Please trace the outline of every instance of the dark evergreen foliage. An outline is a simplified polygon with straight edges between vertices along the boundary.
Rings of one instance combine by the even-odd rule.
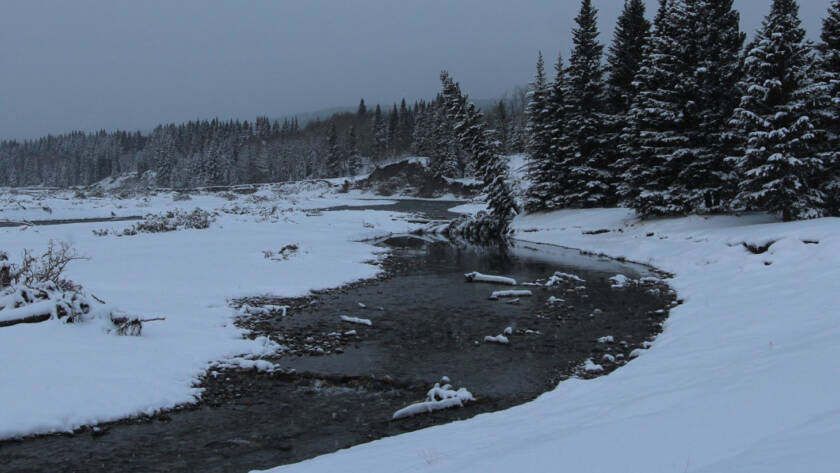
[[[468,235],[474,238],[503,237],[508,234],[510,223],[519,211],[509,181],[507,161],[501,151],[499,142],[494,131],[488,129],[484,116],[462,93],[459,86],[446,72],[441,72],[441,79],[443,86],[442,95],[446,105],[449,118],[454,122],[454,128],[461,146],[470,156],[474,162],[477,176],[483,181],[485,193],[487,197],[490,214],[484,218],[478,218],[465,228]]]
[[[566,131],[573,145],[573,152],[564,156],[561,165],[564,169],[565,179],[563,183],[564,191],[559,197],[561,207],[593,207],[609,205],[613,202],[612,177],[610,170],[610,156],[605,145],[607,137],[604,96],[603,66],[602,61],[603,46],[598,41],[597,10],[589,0],[582,0],[580,11],[575,20],[577,26],[573,30],[573,49],[568,70],[568,110]]]
[[[764,21],[748,51],[745,62],[745,76],[741,85],[744,95],[732,121],[746,139],[744,156],[733,160],[738,168],[740,179],[735,205],[739,208],[782,213],[784,220],[820,217],[824,212],[824,195],[819,184],[824,178],[824,162],[818,155],[823,137],[811,115],[810,103],[814,92],[809,63],[813,58],[798,16],[798,6],[795,0],[773,0],[771,11]]]

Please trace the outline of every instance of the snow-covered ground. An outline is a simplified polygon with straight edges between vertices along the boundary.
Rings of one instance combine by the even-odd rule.
[[[98,197],[89,193],[82,198],[73,190],[18,189],[14,190],[0,188],[0,221],[30,221],[83,219],[140,216],[161,211],[178,209],[188,211],[197,207],[205,210],[265,207],[269,204],[277,206],[279,210],[297,210],[314,209],[345,205],[387,205],[389,201],[379,200],[374,203],[370,199],[382,199],[374,195],[356,190],[343,194],[336,193],[338,187],[332,186],[325,181],[304,181],[295,183],[262,185],[256,193],[244,195],[227,192],[212,192],[190,193],[190,200],[177,200],[177,193],[164,191],[151,194],[139,194],[121,198],[108,194]]]
[[[518,239],[564,245],[652,264],[676,275],[670,282],[686,303],[674,309],[662,335],[633,362],[605,377],[589,380],[571,379],[532,402],[509,410],[381,440],[276,470],[311,473],[342,471],[392,472],[404,471],[463,472],[555,471],[584,472],[620,471],[661,473],[704,472],[836,472],[840,463],[840,396],[840,285],[840,220],[832,219],[780,224],[765,215],[739,217],[695,217],[638,222],[624,209],[604,209],[525,216],[515,220]],[[765,254],[752,254],[741,243],[760,245],[776,241]]]
[[[266,202],[241,196],[232,202],[215,195],[194,196],[190,201],[174,202],[169,192],[148,199],[74,199],[71,194],[37,193],[36,197],[7,194],[0,218],[29,220],[77,218],[157,212],[175,208],[216,210],[238,204],[253,211],[243,215],[220,212],[210,229],[118,237],[93,235],[95,229],[124,229],[130,222],[87,223],[38,227],[0,228],[0,248],[17,260],[26,247],[40,253],[52,239],[67,242],[90,260],[73,262],[67,276],[119,310],[145,317],[166,317],[165,321],[146,324],[141,337],[120,337],[105,333],[100,325],[88,324],[69,325],[56,321],[0,328],[0,438],[73,429],[80,426],[168,408],[193,400],[200,394],[193,384],[211,362],[245,356],[258,357],[274,347],[269,342],[244,340],[242,332],[231,324],[236,312],[228,304],[228,298],[267,294],[290,297],[376,275],[380,268],[366,263],[381,257],[381,249],[358,241],[411,230],[414,226],[388,212],[350,211],[309,214],[299,209],[371,203],[351,196],[315,191],[286,196],[266,189]],[[293,243],[299,250],[286,259],[266,258],[264,251],[276,252]],[[40,208],[49,204],[51,215]]]

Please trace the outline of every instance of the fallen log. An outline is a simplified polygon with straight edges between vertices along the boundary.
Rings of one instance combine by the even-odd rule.
[[[52,318],[56,314],[57,308],[55,303],[51,301],[44,301],[12,309],[8,309],[0,311],[0,327],[6,327],[21,324],[34,323],[38,323],[46,321]]]

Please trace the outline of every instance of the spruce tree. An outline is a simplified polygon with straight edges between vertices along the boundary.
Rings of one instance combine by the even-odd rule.
[[[338,134],[336,124],[334,120],[331,120],[327,140],[326,172],[328,177],[338,177],[342,175],[344,170],[344,157],[338,142]]]
[[[785,221],[818,217],[824,213],[824,195],[817,185],[824,169],[823,162],[817,152],[822,131],[817,129],[808,107],[809,88],[814,84],[808,76],[809,45],[805,43],[805,33],[798,15],[798,5],[795,0],[774,0],[769,13],[748,50],[744,65],[745,75],[739,87],[745,92],[731,122],[738,128],[745,141],[745,155],[734,159],[740,174],[740,181],[734,205],[739,209],[761,210],[780,213]]]
[[[358,142],[355,126],[350,126],[347,136],[346,143],[347,169],[349,176],[356,176],[361,170],[362,164],[360,155],[358,149]]]
[[[569,109],[567,130],[574,146],[574,152],[567,156],[562,164],[567,174],[564,192],[562,196],[562,205],[566,207],[596,207],[610,204],[613,200],[609,158],[606,148],[606,138],[604,126],[604,91],[602,57],[603,47],[598,41],[597,10],[589,0],[582,0],[579,13],[575,20],[577,26],[573,30],[573,49],[568,70],[568,91]]]
[[[531,87],[530,100],[527,108],[529,141],[527,150],[529,154],[527,172],[531,185],[528,190],[525,206],[526,210],[533,212],[549,208],[549,203],[555,198],[557,189],[553,174],[554,165],[550,129],[554,125],[548,107],[549,86],[546,79],[543,57],[541,51],[538,57],[535,79]]]
[[[175,139],[173,135],[173,130],[166,128],[160,128],[156,131],[154,163],[156,175],[156,182],[158,186],[165,187],[173,187],[175,170],[177,163]]]
[[[678,123],[682,117],[682,101],[679,94],[680,78],[684,76],[681,61],[682,48],[680,34],[681,28],[686,28],[681,2],[662,0],[654,24],[654,29],[646,46],[643,62],[634,80],[637,90],[628,117],[628,126],[622,137],[621,150],[627,160],[618,188],[620,199],[644,217],[656,215],[669,215],[685,213],[685,207],[674,202],[670,191],[677,172],[671,155],[678,149],[687,147],[688,143],[679,132]]]
[[[373,132],[374,136],[373,143],[373,158],[376,160],[382,159],[387,153],[388,139],[388,132],[380,105],[377,105],[375,110],[374,117]]]
[[[609,131],[607,145],[614,157],[611,161],[611,171],[616,178],[615,191],[619,196],[628,193],[622,181],[624,174],[632,164],[631,156],[623,147],[625,130],[629,128],[629,112],[636,95],[634,80],[642,64],[646,47],[649,40],[651,24],[645,17],[645,6],[643,0],[625,0],[624,8],[619,18],[614,34],[613,42],[609,49],[608,58],[607,100],[608,114],[607,126]]]
[[[644,49],[650,34],[651,23],[645,18],[645,6],[643,0],[625,0],[624,8],[619,18],[614,34],[614,38],[609,50],[608,57],[607,102],[610,112],[619,116],[626,114],[630,107],[635,94],[632,84],[635,76],[642,62]]]
[[[823,19],[822,28],[820,50],[822,54],[822,72],[821,76],[830,104],[828,108],[828,115],[823,121],[828,134],[827,149],[822,155],[828,170],[822,187],[826,194],[826,209],[828,214],[834,216],[840,216],[840,0],[834,0],[829,7],[827,17]]]
[[[476,172],[483,182],[490,212],[489,218],[476,220],[467,231],[471,236],[480,238],[497,237],[505,237],[509,232],[511,222],[519,211],[510,185],[507,161],[502,154],[495,133],[487,129],[487,125],[483,115],[462,93],[459,86],[446,72],[442,72],[443,96],[447,107],[448,117],[455,123],[454,130],[461,146],[471,157],[475,164]]]
[[[687,75],[681,81],[684,106],[681,127],[688,140],[688,146],[674,154],[674,159],[680,163],[680,170],[670,192],[685,203],[688,212],[718,212],[724,210],[733,196],[737,184],[734,171],[726,159],[733,151],[733,140],[726,122],[738,104],[739,96],[736,86],[741,74],[741,52],[745,38],[739,27],[740,15],[733,7],[733,0],[685,0],[687,29],[682,30],[683,64],[682,71]]]

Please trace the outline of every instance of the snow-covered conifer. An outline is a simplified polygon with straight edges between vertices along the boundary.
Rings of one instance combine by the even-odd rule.
[[[827,134],[827,149],[823,154],[827,171],[822,188],[826,195],[826,209],[828,214],[834,216],[840,216],[840,0],[834,0],[829,7],[827,17],[823,19],[823,24],[819,48],[822,55],[821,67],[822,65],[821,77],[829,103],[827,108],[828,114],[824,121]]]
[[[468,231],[472,236],[489,237],[503,237],[507,235],[511,222],[519,210],[510,185],[507,161],[501,153],[500,144],[493,131],[489,130],[483,115],[462,93],[459,86],[446,72],[442,72],[443,96],[446,104],[449,117],[454,123],[454,130],[461,146],[473,159],[478,176],[483,182],[490,212],[489,218],[477,220]]]
[[[795,0],[773,0],[771,11],[765,19],[754,40],[749,46],[744,66],[745,75],[740,87],[745,93],[731,123],[739,129],[745,140],[744,156],[733,159],[740,173],[740,182],[734,203],[737,209],[750,209],[781,213],[784,220],[820,217],[824,212],[824,194],[816,183],[821,179],[824,169],[823,161],[818,155],[821,131],[814,126],[819,120],[812,120],[808,104],[813,82],[809,75],[808,61],[813,58],[798,15],[799,8]]]
[[[525,206],[528,211],[537,211],[549,208],[549,204],[557,194],[556,182],[553,177],[553,169],[555,165],[552,147],[550,130],[554,125],[548,106],[549,89],[545,73],[543,57],[541,51],[538,57],[535,80],[531,86],[527,111],[529,139],[528,146],[529,159],[527,172],[531,185],[528,190],[527,199]]]
[[[564,156],[561,164],[567,177],[559,203],[565,207],[591,207],[607,205],[613,201],[612,178],[609,168],[610,155],[607,151],[607,134],[605,128],[604,88],[602,59],[603,45],[598,42],[597,11],[590,0],[582,0],[579,15],[575,18],[576,26],[573,31],[573,49],[568,70],[568,97],[569,104],[566,130],[574,146],[574,153]]]

